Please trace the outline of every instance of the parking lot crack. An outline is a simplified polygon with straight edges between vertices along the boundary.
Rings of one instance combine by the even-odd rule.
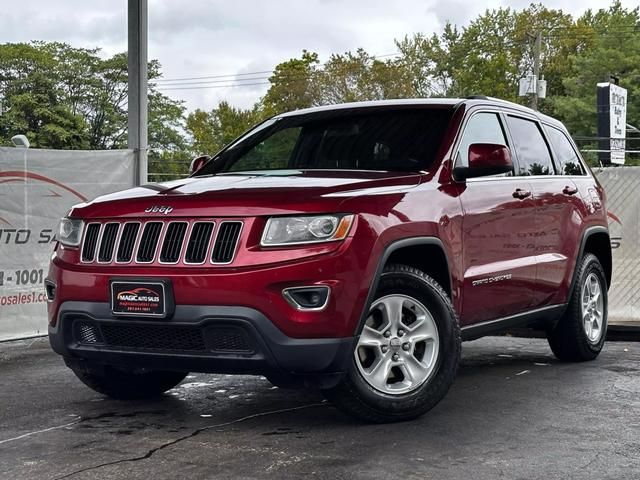
[[[67,428],[87,421],[98,420],[102,418],[115,417],[120,415],[113,413],[104,413],[99,415],[83,417],[78,416],[72,421],[68,423],[28,432],[15,437],[8,438],[0,441],[0,445],[16,441],[44,433]],[[153,413],[151,412],[135,412],[130,415],[142,413]]]
[[[70,427],[83,421],[82,417],[77,417],[74,421],[61,425],[50,427],[43,429],[37,430],[30,432],[14,437],[2,440],[0,440],[0,445],[3,444],[19,440],[26,438],[43,433]]]
[[[135,462],[145,460],[152,457],[153,455],[162,450],[194,437],[205,431],[219,428],[223,428],[257,418],[302,410],[327,405],[326,402],[322,402],[294,407],[251,414],[237,419],[221,423],[198,428],[190,433],[164,443],[158,446],[148,450],[145,454],[133,457],[129,457],[79,469],[59,477],[55,477],[55,480],[61,480],[69,478],[82,473],[92,471],[109,466],[130,462]],[[71,425],[84,421],[84,419],[80,419],[70,424]]]

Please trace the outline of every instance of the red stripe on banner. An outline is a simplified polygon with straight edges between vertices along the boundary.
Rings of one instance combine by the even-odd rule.
[[[77,191],[55,180],[39,174],[33,172],[23,171],[7,171],[5,172],[0,172],[0,177],[12,177],[26,181],[26,179],[32,179],[41,181],[52,184],[64,189],[73,194],[83,201],[87,201],[87,198]],[[12,181],[12,179],[8,179],[6,180],[0,180],[0,184],[1,183]]]
[[[616,215],[609,211],[607,211],[607,216],[612,219],[616,222],[622,225],[622,221]]]

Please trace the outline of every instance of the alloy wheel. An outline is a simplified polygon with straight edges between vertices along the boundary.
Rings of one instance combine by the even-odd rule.
[[[592,343],[598,343],[603,335],[605,327],[604,322],[604,316],[602,290],[601,282],[596,274],[590,273],[586,278],[582,287],[581,298],[581,309],[584,331],[588,339]]]
[[[430,378],[435,369],[439,353],[439,338],[437,326],[433,317],[425,306],[414,298],[404,295],[394,294],[379,298],[373,303],[355,351],[355,359],[360,372],[365,381],[375,389],[387,394],[396,395],[408,393],[418,388]]]

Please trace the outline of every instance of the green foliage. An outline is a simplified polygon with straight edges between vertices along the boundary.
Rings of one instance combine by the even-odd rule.
[[[314,104],[315,94],[313,82],[315,67],[318,63],[318,54],[304,50],[300,59],[291,59],[276,66],[272,75],[269,79],[271,86],[261,102],[264,115],[270,116],[287,111],[310,107]]]
[[[553,105],[555,113],[572,125],[574,135],[595,135],[596,95],[596,83],[609,80],[610,74],[620,77],[620,85],[628,90],[628,99],[627,122],[636,125],[640,124],[640,9],[624,10],[618,2],[607,10],[601,10],[595,13],[588,11],[577,20],[590,44],[589,48],[569,56],[567,63],[569,67],[563,78],[563,83],[566,94],[553,97],[549,100]]]
[[[396,41],[399,56],[376,58],[362,49],[332,55],[322,64],[317,53],[303,50],[299,58],[292,58],[277,65],[269,79],[270,86],[264,97],[251,109],[236,108],[224,101],[210,111],[196,110],[186,116],[183,104],[160,93],[153,81],[161,76],[161,67],[156,60],[149,62],[149,134],[151,170],[165,177],[184,174],[194,153],[213,154],[261,120],[281,112],[334,103],[409,97],[462,97],[474,94],[483,94],[527,104],[528,99],[517,96],[519,79],[532,72],[534,53],[534,33],[542,33],[540,72],[547,81],[547,99],[540,102],[540,110],[561,119],[574,135],[596,136],[596,83],[608,80],[610,74],[619,76],[621,85],[628,89],[628,123],[640,126],[640,8],[626,9],[616,0],[607,8],[586,12],[577,19],[561,11],[534,4],[523,10],[504,8],[486,11],[464,26],[447,23],[440,34],[417,33]],[[0,44],[0,93],[5,111],[0,117],[0,144],[8,144],[12,135],[25,132],[34,147],[70,149],[105,149],[126,147],[127,121],[127,54],[117,54],[104,59],[99,49],[76,48],[57,42]],[[629,148],[640,147],[638,141]]]
[[[0,45],[0,92],[6,112],[0,116],[0,144],[9,144],[11,136],[24,132],[34,148],[79,149],[106,149],[126,147],[127,123],[127,54],[117,54],[106,59],[101,57],[99,49],[75,48],[63,43],[32,42]],[[157,91],[151,82],[149,93],[149,144],[151,149],[184,150],[187,146],[182,131],[184,108],[181,102],[173,100]],[[149,62],[149,77],[151,81],[160,76],[160,65],[156,60]]]
[[[249,110],[232,107],[229,103],[223,101],[214,109],[208,112],[197,110],[189,114],[186,121],[186,128],[193,138],[193,150],[198,154],[214,154],[254,125],[264,117],[264,113],[256,108]]]

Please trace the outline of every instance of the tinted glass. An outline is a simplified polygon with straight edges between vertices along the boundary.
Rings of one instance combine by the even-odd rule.
[[[493,113],[478,113],[471,117],[465,128],[461,142],[458,151],[457,166],[468,166],[468,152],[470,144],[479,143],[489,143],[494,144],[507,145],[504,133],[497,114]]]
[[[559,169],[559,173],[565,175],[585,175],[586,173],[580,162],[577,154],[572,145],[564,133],[556,128],[550,127],[545,125],[544,128],[553,150],[557,161],[557,165]]]
[[[400,171],[416,171],[428,169],[434,160],[448,126],[451,114],[451,108],[422,108],[370,111],[363,109],[349,109],[282,117],[270,126],[248,134],[244,138],[222,153],[200,171],[198,175],[226,172],[255,171],[279,169],[346,169]]]
[[[519,166],[518,175],[550,175],[554,174],[554,170],[550,153],[548,147],[536,122],[517,117],[508,116],[507,120],[514,144],[514,148],[517,155]]]
[[[240,157],[237,161],[230,165],[228,171],[241,171],[265,169],[282,169],[287,168],[300,133],[300,127],[295,127],[277,131]]]

